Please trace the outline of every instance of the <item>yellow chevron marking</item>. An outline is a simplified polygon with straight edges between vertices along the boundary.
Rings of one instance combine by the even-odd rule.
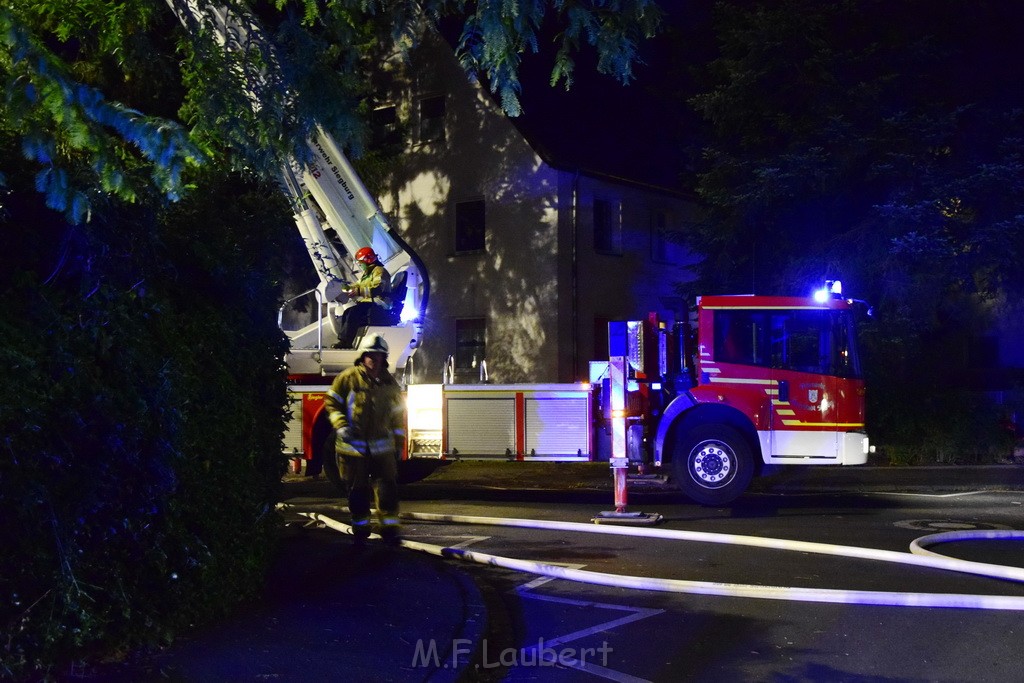
[[[772,385],[778,383],[774,380],[750,379],[719,377],[713,377],[710,381],[720,383],[740,384],[763,385]]]
[[[783,425],[788,426],[823,427],[846,428],[861,428],[866,425],[863,423],[838,423],[816,422],[803,422],[799,420],[782,420]]]

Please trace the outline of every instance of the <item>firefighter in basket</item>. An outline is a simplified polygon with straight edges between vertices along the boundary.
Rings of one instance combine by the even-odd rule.
[[[355,253],[355,259],[362,271],[359,281],[344,290],[355,303],[344,310],[341,317],[337,347],[345,349],[353,347],[353,343],[361,328],[371,325],[390,325],[389,315],[392,305],[391,276],[381,263],[371,247],[363,247]]]
[[[359,344],[359,357],[353,366],[341,372],[335,379],[325,398],[325,405],[329,419],[336,432],[336,452],[339,470],[348,490],[348,499],[354,536],[357,544],[362,544],[370,534],[370,499],[374,496],[379,516],[380,534],[387,543],[398,544],[399,538],[397,463],[405,445],[404,406],[399,385],[387,369],[388,346],[381,335],[369,335]]]

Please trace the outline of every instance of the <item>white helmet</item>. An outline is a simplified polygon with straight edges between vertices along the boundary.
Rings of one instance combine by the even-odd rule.
[[[367,336],[362,339],[357,349],[361,354],[379,352],[386,354],[390,351],[384,338],[379,334],[373,334]]]

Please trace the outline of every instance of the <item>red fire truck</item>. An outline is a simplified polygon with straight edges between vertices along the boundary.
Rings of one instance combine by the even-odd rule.
[[[669,466],[679,487],[694,501],[709,505],[723,505],[738,497],[764,465],[853,465],[866,463],[869,447],[864,418],[864,386],[857,350],[854,319],[858,303],[839,294],[836,282],[828,293],[816,298],[764,296],[703,296],[696,301],[695,322],[665,325],[654,314],[646,320],[610,323],[609,360],[591,362],[589,382],[574,384],[411,384],[407,386],[409,448],[404,464],[412,469],[418,460],[475,459],[530,461],[609,461],[612,466]],[[317,467],[321,462],[331,480],[337,477],[330,454],[334,441],[323,410],[324,377],[292,374],[292,390],[300,402],[289,433],[292,452]]]

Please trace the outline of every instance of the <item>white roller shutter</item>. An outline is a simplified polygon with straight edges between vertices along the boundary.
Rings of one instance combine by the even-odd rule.
[[[525,418],[526,422],[525,437],[526,457],[534,456],[575,456],[588,453],[588,402],[585,395],[578,398],[555,397],[527,397],[525,401]]]
[[[459,455],[505,455],[507,451],[515,453],[515,405],[514,396],[491,398],[460,398],[447,401],[448,452]]]

